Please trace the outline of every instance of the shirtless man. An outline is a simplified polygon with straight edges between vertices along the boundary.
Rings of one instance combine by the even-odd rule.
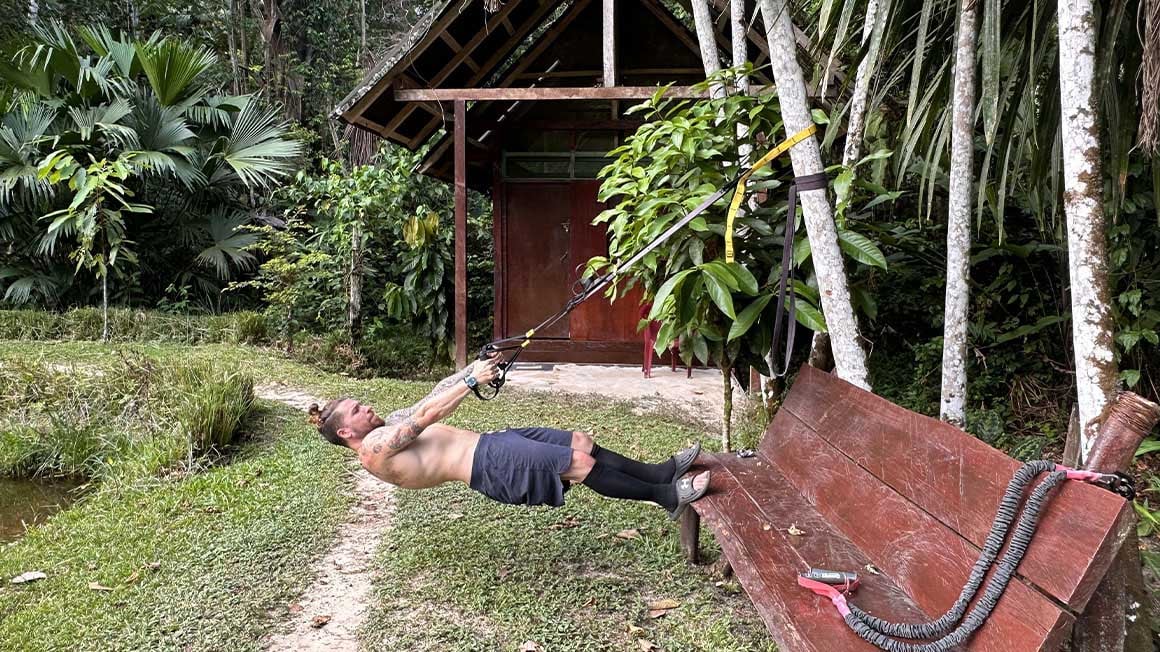
[[[378,478],[406,489],[424,489],[457,480],[501,503],[560,506],[571,483],[582,483],[606,497],[651,501],[661,505],[675,521],[689,504],[704,495],[708,488],[709,472],[683,478],[700,451],[699,443],[658,464],[642,463],[598,446],[587,433],[542,428],[517,428],[482,434],[438,423],[453,413],[475,384],[486,384],[498,375],[497,359],[476,362],[439,383],[429,395],[411,407],[393,412],[384,421],[372,408],[352,398],[337,398],[321,408],[316,404],[310,407],[311,419],[325,440],[357,451],[363,467]]]

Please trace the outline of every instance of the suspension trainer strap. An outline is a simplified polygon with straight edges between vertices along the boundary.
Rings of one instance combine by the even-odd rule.
[[[747,170],[738,177],[734,194],[729,207],[725,232],[725,259],[728,264],[734,262],[733,232],[735,219],[745,195],[747,182],[752,174],[770,164],[776,158],[802,141],[816,133],[816,125],[810,124],[809,126],[794,134],[766,154]]]
[[[788,373],[796,332],[796,300],[794,292],[795,275],[794,274],[795,262],[793,254],[793,246],[796,232],[797,212],[797,191],[824,190],[828,185],[828,177],[824,172],[795,178],[789,188],[781,272],[775,309],[775,322],[771,350],[776,360],[777,345],[781,338],[783,327],[783,318],[787,323],[786,344],[782,367],[778,370],[775,364],[771,366],[770,373],[778,377],[783,377]],[[784,319],[788,302],[788,319]]]
[[[778,145],[752,166],[727,183],[625,261],[616,264],[613,269],[596,278],[578,280],[571,298],[563,308],[521,336],[513,336],[495,340],[483,347],[479,355],[480,360],[509,351],[514,351],[505,362],[500,363],[501,374],[487,385],[493,390],[488,394],[476,388],[475,395],[482,400],[490,400],[498,394],[519,355],[529,344],[534,335],[569,315],[575,308],[604,289],[625,271],[637,263],[686,225],[731,191],[735,191],[728,214],[726,236],[727,261],[732,262],[732,226],[736,212],[743,198],[745,182],[755,171],[766,166],[777,157],[816,132],[816,126],[812,124]]]

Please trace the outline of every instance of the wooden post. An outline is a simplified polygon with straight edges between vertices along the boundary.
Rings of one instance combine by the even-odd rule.
[[[681,516],[680,521],[680,546],[690,564],[699,564],[699,547],[698,547],[700,524],[700,516],[692,507],[688,507]]]
[[[603,85],[608,88],[617,86],[615,39],[615,0],[603,0]]]
[[[466,223],[467,207],[466,184],[466,142],[465,125],[466,101],[462,99],[455,100],[454,145],[455,189],[454,195],[455,219],[455,359],[457,368],[463,368],[467,366],[466,309],[467,286],[466,267]]]
[[[1075,623],[1072,645],[1072,652],[1142,652],[1151,650],[1149,622],[1153,608],[1143,582],[1139,545],[1133,523],[1120,551],[1086,608]],[[1109,473],[1126,470],[1130,465],[1140,443],[1160,420],[1160,406],[1131,392],[1121,392],[1108,411],[1088,458],[1085,469]]]

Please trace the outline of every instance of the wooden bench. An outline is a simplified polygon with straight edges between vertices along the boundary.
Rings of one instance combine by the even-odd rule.
[[[958,597],[988,533],[1004,490],[1020,463],[953,426],[906,410],[808,365],[801,370],[754,457],[741,458],[734,454],[702,454],[695,469],[712,469],[711,492],[686,512],[682,535],[686,552],[696,559],[696,532],[702,517],[712,527],[725,556],[777,642],[784,652],[876,650],[851,631],[828,600],[797,586],[796,576],[809,567],[857,571],[862,582],[850,601],[881,618],[911,623],[942,615]],[[1072,629],[1135,524],[1130,503],[1104,488],[1069,480],[1056,492],[1044,513],[1031,546],[993,614],[969,641],[969,649],[1009,652],[1057,649],[1071,637]]]

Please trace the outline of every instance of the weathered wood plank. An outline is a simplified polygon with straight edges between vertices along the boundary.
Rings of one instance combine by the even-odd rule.
[[[847,537],[923,609],[941,614],[957,597],[979,552],[977,548],[853,461],[819,435],[791,411],[782,408],[771,427],[774,441],[764,447],[772,464],[815,506],[827,522]],[[1023,582],[1012,581],[991,617],[972,639],[972,649],[983,650],[1039,649],[1054,650],[1075,618]]]
[[[829,559],[834,563],[864,564],[869,562],[854,546],[835,532],[824,533],[825,523],[810,506],[777,474],[765,475],[783,490],[765,496],[760,507],[719,460],[703,455],[703,459],[713,471],[710,494],[693,505],[713,529],[738,578],[781,648],[786,650],[812,652],[852,651],[865,652],[877,649],[864,642],[848,629],[830,603],[797,586],[795,577],[811,563],[802,554]],[[884,576],[878,576],[857,594],[859,602],[877,600],[883,616],[901,620],[922,618],[922,614],[907,597]],[[812,535],[798,539],[774,527],[770,520],[791,515],[814,530]]]
[[[616,0],[603,0],[602,15],[602,47],[603,69],[603,82],[605,87],[613,87],[617,86],[616,45]]]
[[[804,366],[783,406],[783,412],[794,417],[862,468],[978,547],[984,542],[1007,484],[1020,463],[958,429],[934,419],[914,413],[809,366]],[[1019,574],[1076,612],[1082,611],[1122,544],[1125,524],[1132,516],[1130,506],[1123,499],[1103,489],[1071,481],[1059,489],[1041,520],[1036,536],[1019,568]],[[770,433],[782,432],[786,428],[775,421]],[[780,436],[773,435],[764,444],[775,445]]]

